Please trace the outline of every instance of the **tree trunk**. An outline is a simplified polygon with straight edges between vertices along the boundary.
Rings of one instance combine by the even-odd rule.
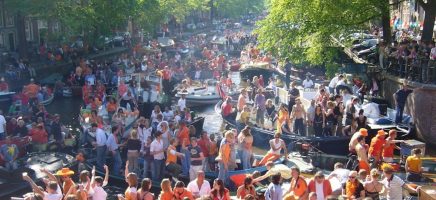
[[[382,16],[381,15],[381,20],[383,31],[383,39],[385,43],[389,45],[390,44],[392,39],[391,35],[390,16],[390,12],[389,1],[387,0],[383,0],[385,1],[381,1],[381,5],[380,8]]]
[[[433,32],[436,14],[436,0],[428,0],[428,2],[426,6],[423,6],[424,9],[425,7],[425,15],[424,19],[423,30],[421,40],[426,42],[431,41],[432,41]]]
[[[27,58],[27,44],[25,28],[25,20],[23,15],[19,12],[18,12],[16,16],[17,37],[18,41],[18,52],[21,58]]]
[[[214,8],[214,0],[210,0],[210,22],[212,25],[215,13]]]

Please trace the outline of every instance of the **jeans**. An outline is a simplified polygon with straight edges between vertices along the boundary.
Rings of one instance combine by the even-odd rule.
[[[262,127],[264,124],[265,110],[259,109],[257,109],[256,118],[256,123],[261,125]]]
[[[112,173],[115,175],[119,175],[121,168],[122,162],[120,154],[120,152],[117,148],[117,151],[116,149],[112,155],[113,169]]]
[[[127,154],[127,158],[129,162],[129,166],[128,168],[129,172],[133,172],[137,174],[139,173],[139,164],[138,162],[139,152],[128,152]]]
[[[224,164],[221,160],[218,164],[219,166],[218,179],[223,180],[226,186],[227,184],[228,186],[229,178],[229,174],[228,169],[227,171],[224,167]]]
[[[294,133],[297,134],[304,136],[305,134],[305,126],[303,122],[303,119],[301,118],[299,119],[295,119],[294,124]]]
[[[241,161],[242,167],[245,171],[245,169],[250,169],[251,167],[251,160],[252,152],[246,149],[243,149],[241,154]]]
[[[149,171],[153,172],[154,170],[154,168],[153,161],[151,160],[144,159],[143,168],[143,177],[145,177],[149,178],[148,173]]]
[[[182,160],[181,158],[182,168],[182,174],[185,176],[189,176],[190,162],[190,152],[187,150],[182,150],[182,151],[185,155],[185,156]]]
[[[5,168],[8,170],[12,171],[17,169],[18,167],[18,165],[16,161],[10,161],[5,163]]]
[[[156,181],[161,181],[163,177],[164,173],[165,163],[164,159],[160,160],[154,159],[153,162],[153,168],[152,179]]]
[[[97,154],[96,163],[98,168],[103,169],[104,164],[105,166],[106,152],[106,145],[102,145],[104,146],[99,146],[96,148]]]
[[[396,105],[396,116],[395,123],[397,123],[397,124],[402,122],[403,117],[404,105]]]
[[[5,132],[1,132],[3,133],[0,133],[0,140],[4,140],[6,137],[6,136]]]

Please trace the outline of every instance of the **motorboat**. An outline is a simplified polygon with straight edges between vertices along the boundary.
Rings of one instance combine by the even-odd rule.
[[[0,92],[0,102],[6,102],[11,101],[13,97],[16,93],[15,92],[11,92],[7,91],[9,92]]]
[[[239,91],[236,90],[234,86],[230,87],[230,88],[212,79],[204,81],[204,84],[198,83],[194,83],[190,86],[178,91],[175,96],[179,99],[182,95],[182,94],[186,95],[186,103],[191,106],[213,105],[227,96],[236,97],[239,95]]]
[[[46,175],[40,171],[41,169],[45,169],[51,172],[55,172],[63,168],[75,168],[76,164],[75,157],[68,154],[56,152],[33,152],[35,153],[30,153],[21,158],[17,160],[18,165],[18,169],[12,171],[8,171],[0,167],[0,199],[8,199],[12,196],[16,196],[18,194],[22,194],[31,191],[30,185],[25,181],[21,178],[23,173],[27,173],[36,183],[40,183]]]

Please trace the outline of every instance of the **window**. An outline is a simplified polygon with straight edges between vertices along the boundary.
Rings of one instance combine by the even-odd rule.
[[[3,27],[4,26],[3,19],[3,10],[4,9],[0,8],[0,27]]]
[[[14,15],[10,15],[9,13],[5,12],[6,22],[6,26],[14,26]]]
[[[33,39],[33,29],[32,25],[31,20],[27,19],[25,22],[25,26],[26,40],[28,41],[32,41]]]

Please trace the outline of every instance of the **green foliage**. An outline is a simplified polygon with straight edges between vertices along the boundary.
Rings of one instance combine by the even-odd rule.
[[[250,13],[255,14],[262,12],[265,8],[265,1],[267,0],[215,0],[214,2],[214,6],[221,17],[222,16],[232,18],[239,18],[241,15]]]
[[[337,53],[337,48],[329,48],[337,45],[331,41],[331,36],[338,36],[341,34],[347,34],[352,30],[357,30],[362,28],[368,22],[374,19],[378,19],[388,6],[388,0],[270,0],[269,7],[269,13],[266,18],[258,23],[257,33],[261,48],[265,49],[282,58],[288,57],[295,63],[299,63],[307,61],[313,64],[321,64],[332,63]]]
[[[173,17],[178,23],[184,22],[185,19],[191,12],[196,11],[204,11],[210,8],[208,6],[209,2],[205,0],[157,0],[159,1],[160,9],[164,17],[166,22],[170,21]]]

